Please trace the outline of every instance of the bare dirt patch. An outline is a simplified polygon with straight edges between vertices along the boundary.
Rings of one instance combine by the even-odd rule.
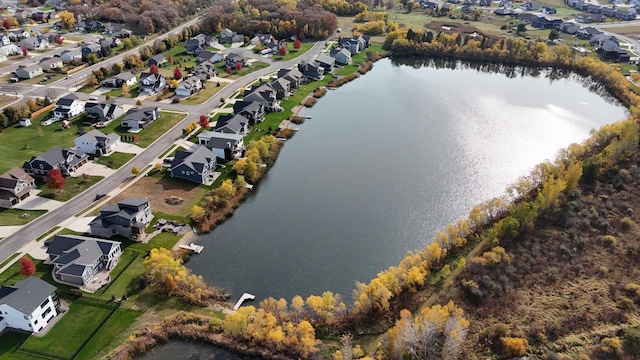
[[[151,177],[143,177],[120,194],[109,201],[110,204],[114,204],[123,199],[129,197],[136,197],[149,198],[152,210],[186,217],[190,211],[192,206],[196,204],[200,200],[207,190],[194,183],[166,177],[161,178]],[[185,200],[178,204],[172,205],[167,203],[165,199],[172,196],[181,198]]]

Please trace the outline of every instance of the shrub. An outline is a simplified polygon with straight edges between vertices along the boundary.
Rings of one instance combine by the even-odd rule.
[[[510,337],[502,337],[501,340],[505,350],[506,355],[510,357],[514,357],[521,356],[525,354],[528,343],[526,339]]]
[[[172,103],[180,103],[180,98],[176,97],[175,96],[172,100]]]
[[[629,217],[625,217],[621,219],[620,224],[621,227],[623,231],[628,231],[632,229],[635,225],[634,221],[630,218]]]
[[[301,124],[303,123],[305,119],[303,117],[299,116],[292,116],[290,120],[292,123],[297,124]]]
[[[326,88],[317,88],[313,93],[313,97],[316,98],[320,98],[326,94]]]
[[[639,285],[635,283],[627,283],[624,288],[626,292],[632,295],[637,296],[635,295],[640,295],[640,285]]]
[[[627,328],[624,332],[624,349],[625,353],[632,355],[640,355],[640,329],[634,328]]]
[[[616,245],[617,241],[617,240],[614,236],[610,235],[605,235],[601,237],[601,240],[604,245],[608,247],[612,247]]]
[[[310,97],[306,99],[303,104],[306,107],[312,107],[317,101],[317,99],[313,97]]]

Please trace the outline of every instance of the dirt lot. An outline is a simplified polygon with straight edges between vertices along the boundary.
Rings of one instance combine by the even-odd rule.
[[[129,197],[141,197],[150,199],[151,207],[154,212],[158,211],[174,215],[183,216],[187,216],[193,206],[200,200],[207,190],[197,184],[177,179],[172,179],[167,176],[161,178],[153,176],[143,177],[119,195],[109,200],[108,204],[114,204],[123,199]],[[179,205],[170,205],[164,200],[171,196],[176,196],[185,200]]]

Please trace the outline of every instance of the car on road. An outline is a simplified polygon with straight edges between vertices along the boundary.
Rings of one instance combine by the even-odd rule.
[[[29,59],[33,59],[35,56],[34,55],[30,55],[29,58]]]
[[[70,79],[72,76],[73,75],[68,75],[64,78],[66,79]]]
[[[107,195],[104,193],[97,193],[95,196],[94,201],[96,201],[100,199],[105,196]]]
[[[97,100],[97,97],[96,96],[93,96],[89,97],[89,100]]]

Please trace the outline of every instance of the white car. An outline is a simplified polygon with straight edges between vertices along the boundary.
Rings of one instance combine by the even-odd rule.
[[[97,100],[97,97],[96,96],[93,96],[89,97],[89,100]]]

